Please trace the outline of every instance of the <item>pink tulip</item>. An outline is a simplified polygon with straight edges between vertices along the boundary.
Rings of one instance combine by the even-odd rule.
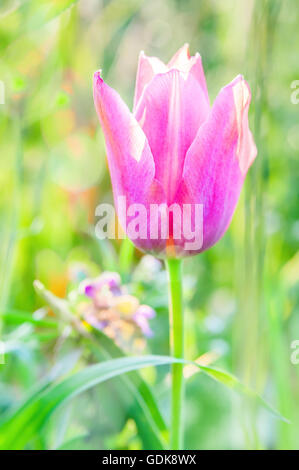
[[[221,238],[228,228],[238,200],[245,176],[257,153],[248,122],[248,112],[251,96],[249,86],[242,76],[238,76],[220,91],[211,108],[200,54],[190,57],[187,44],[178,51],[167,65],[155,57],[146,57],[142,51],[139,58],[133,113],[116,92],[103,82],[99,71],[94,74],[94,102],[104,134],[116,208],[122,225],[126,229],[134,214],[124,214],[119,205],[119,196],[125,196],[127,207],[133,204],[141,204],[146,208],[147,214],[145,233],[132,241],[142,250],[152,252],[161,257],[178,257],[196,254],[209,248]],[[182,210],[186,204],[190,206],[190,233],[196,233],[195,206],[203,206],[202,233],[202,244],[196,250],[185,247],[190,238],[181,230],[181,237],[175,236],[177,217],[170,212],[166,219],[159,218],[156,222],[158,234],[166,221],[169,225],[169,235],[167,239],[160,236],[153,238],[150,228],[153,223],[150,211],[151,204],[165,204],[168,208],[175,203]]]

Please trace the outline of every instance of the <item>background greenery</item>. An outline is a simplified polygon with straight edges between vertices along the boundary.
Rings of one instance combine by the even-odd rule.
[[[5,364],[0,365],[0,447],[37,449],[60,448],[83,449],[114,448],[118,449],[159,447],[155,434],[167,440],[166,424],[169,419],[169,366],[151,368],[111,380],[80,393],[80,381],[62,382],[107,357],[119,357],[122,353],[100,333],[95,332],[92,340],[71,329],[52,307],[50,311],[34,290],[33,281],[38,278],[57,297],[64,297],[73,285],[74,270],[83,265],[95,275],[104,270],[118,271],[131,291],[158,311],[151,325],[155,334],[147,343],[147,353],[168,355],[167,296],[164,266],[155,268],[152,260],[143,264],[141,252],[133,251],[129,243],[101,242],[94,237],[94,209],[98,203],[112,200],[110,180],[105,161],[105,147],[92,100],[92,74],[101,67],[105,81],[118,90],[131,107],[139,49],[167,60],[183,43],[190,42],[191,53],[201,52],[212,101],[220,88],[241,72],[249,82],[253,96],[249,121],[258,147],[258,157],[250,171],[231,226],[224,238],[212,250],[184,262],[186,307],[186,358],[194,360],[203,355],[202,359],[228,370],[270,402],[290,423],[281,422],[255,403],[238,397],[203,374],[193,374],[187,379],[186,428],[185,442],[188,448],[299,448],[299,366],[291,363],[291,342],[299,338],[299,251],[298,161],[299,139],[299,106],[291,103],[291,83],[299,77],[298,47],[299,35],[299,5],[294,0],[200,0],[87,0],[83,1],[59,0],[2,0],[0,6],[0,77],[5,87],[5,103],[0,105],[0,140],[1,144],[0,197],[0,288],[1,338],[6,344]],[[77,391],[78,396],[64,403],[64,397]]]

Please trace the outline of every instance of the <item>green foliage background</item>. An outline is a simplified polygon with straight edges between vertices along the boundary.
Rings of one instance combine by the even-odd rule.
[[[191,53],[201,52],[212,101],[221,88],[241,72],[250,84],[253,97],[250,113],[250,123],[258,149],[258,156],[250,171],[230,229],[221,241],[209,251],[184,262],[186,307],[186,358],[193,360],[206,353],[218,358],[216,364],[236,375],[241,381],[271,402],[291,423],[280,421],[246,398],[240,399],[202,373],[192,375],[187,381],[186,415],[186,448],[253,448],[299,449],[299,365],[291,364],[292,342],[299,339],[298,293],[299,271],[299,216],[298,195],[299,105],[291,102],[292,83],[299,78],[298,46],[299,36],[299,3],[292,0],[225,1],[189,0],[41,0],[3,1],[0,5],[0,78],[4,86],[4,103],[0,105],[0,135],[1,149],[0,172],[0,289],[1,339],[6,345],[5,364],[0,364],[0,446],[7,448],[45,449],[54,448],[89,449],[109,448],[122,449],[157,448],[155,433],[166,440],[169,409],[169,367],[149,368],[136,375],[125,375],[91,388],[35,422],[41,409],[50,410],[54,399],[48,388],[92,364],[121,354],[108,339],[95,332],[92,341],[74,331],[68,332],[62,319],[44,309],[44,303],[34,290],[33,281],[39,278],[57,297],[64,297],[70,285],[69,271],[74,262],[85,263],[94,274],[104,270],[120,271],[124,282],[132,286],[140,299],[156,309],[157,317],[151,322],[156,336],[148,342],[147,352],[168,355],[167,297],[165,271],[150,281],[135,278],[141,255],[126,243],[99,241],[94,236],[94,210],[97,203],[112,201],[111,187],[105,159],[105,147],[92,100],[92,74],[101,67],[104,79],[131,105],[139,50],[166,60],[183,44],[189,41]],[[26,402],[38,398],[27,410]]]

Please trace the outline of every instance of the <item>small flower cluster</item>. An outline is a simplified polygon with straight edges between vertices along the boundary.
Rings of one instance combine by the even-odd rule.
[[[101,275],[93,279],[86,279],[79,284],[79,293],[83,296],[83,300],[79,303],[79,310],[85,321],[94,327],[102,331],[126,351],[137,352],[143,349],[145,345],[145,337],[151,337],[153,333],[149,325],[149,320],[155,316],[154,310],[150,307],[146,305],[141,305],[136,297],[127,293],[121,282],[119,274],[114,272],[103,272]]]

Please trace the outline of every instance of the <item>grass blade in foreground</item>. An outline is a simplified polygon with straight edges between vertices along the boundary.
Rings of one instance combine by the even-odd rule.
[[[239,393],[244,394],[256,400],[261,405],[270,411],[276,417],[285,421],[285,419],[259,396],[239,382],[237,378],[221,370],[174,358],[166,356],[146,356],[142,357],[126,357],[118,359],[114,359],[98,364],[89,366],[46,390],[38,396],[31,400],[0,426],[0,449],[19,449],[18,439],[10,439],[11,433],[11,429],[17,427],[20,436],[25,429],[30,442],[30,430],[32,429],[31,439],[34,437],[34,431],[37,427],[41,428],[57,407],[90,388],[112,378],[131,371],[151,366],[158,366],[172,364],[176,362],[196,365],[201,370],[214,379]]]
[[[82,334],[88,345],[93,350],[98,361],[107,360],[117,358],[125,357],[125,353],[107,336],[102,331],[98,330],[90,325],[88,330],[85,329],[79,319],[70,309],[67,301],[57,297],[52,292],[48,291],[41,282],[35,280],[34,285],[36,291],[41,297],[52,309],[57,315],[60,320],[69,324],[80,334]],[[156,401],[148,385],[137,371],[133,371],[127,376],[120,376],[127,389],[131,391],[136,402],[141,407],[143,415],[147,422],[147,425],[151,431],[151,439],[155,439],[154,447],[158,450],[165,448],[164,439],[168,432],[168,430]],[[99,349],[103,354],[101,358],[98,354]],[[142,435],[141,424],[140,426],[140,432]]]

